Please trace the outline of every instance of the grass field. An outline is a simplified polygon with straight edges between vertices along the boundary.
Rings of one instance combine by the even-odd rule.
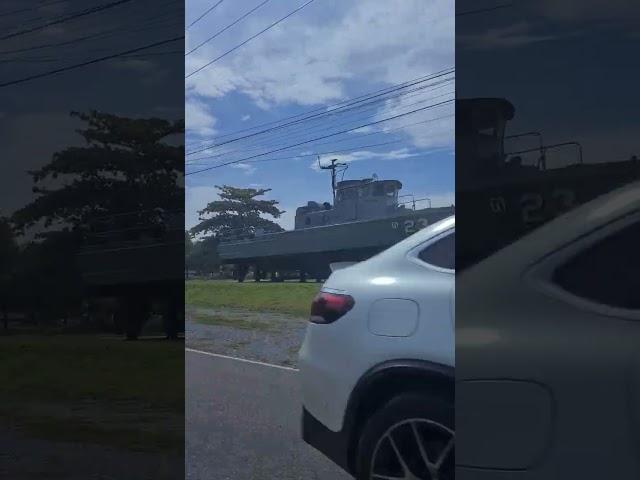
[[[192,280],[185,282],[185,301],[187,305],[208,308],[237,308],[246,310],[283,313],[304,317],[308,316],[311,302],[320,288],[320,284],[314,283],[300,283],[296,282],[274,283],[263,282],[259,283],[251,282],[241,283],[229,281]]]
[[[183,342],[151,341],[126,342],[120,339],[86,335],[16,335],[0,337],[0,378],[10,378],[11,382],[3,382],[0,404],[0,422],[19,428],[38,438],[83,441],[139,450],[178,449],[183,448],[184,376],[184,346]]]

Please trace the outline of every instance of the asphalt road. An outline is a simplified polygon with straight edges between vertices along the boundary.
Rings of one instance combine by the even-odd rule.
[[[187,351],[186,356],[186,478],[190,480],[288,480],[346,480],[352,478],[300,439],[300,396],[296,371],[254,364]]]

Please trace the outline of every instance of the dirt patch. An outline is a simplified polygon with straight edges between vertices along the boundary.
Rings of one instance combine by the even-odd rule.
[[[189,307],[186,316],[186,345],[190,348],[266,362],[286,366],[296,367],[298,352],[303,340],[306,329],[306,318],[279,313],[267,312],[259,312],[238,309]]]

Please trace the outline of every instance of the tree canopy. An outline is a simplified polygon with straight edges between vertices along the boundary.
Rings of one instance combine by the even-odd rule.
[[[195,242],[194,243],[191,251],[186,259],[186,265],[189,270],[194,270],[201,274],[208,274],[217,271],[220,265],[220,260],[217,251],[218,240],[214,236],[210,236]]]
[[[271,189],[238,188],[226,185],[216,187],[219,191],[219,200],[212,201],[203,209],[198,212],[200,223],[190,230],[191,235],[211,235],[217,238],[227,235],[231,235],[243,233],[253,233],[256,229],[261,228],[271,231],[279,231],[284,230],[272,220],[264,217],[265,214],[277,220],[284,212],[276,206],[280,203],[275,200],[258,199]]]
[[[172,135],[184,133],[184,121],[173,122],[157,118],[133,119],[95,111],[87,113],[74,112],[70,114],[87,123],[87,127],[77,131],[85,140],[86,145],[79,147],[69,147],[54,154],[52,160],[41,169],[29,172],[33,179],[36,199],[15,213],[12,219],[18,229],[22,231],[42,221],[46,227],[59,223],[68,228],[74,229],[98,216],[159,208],[178,210],[183,208],[184,189],[179,185],[183,168],[184,147],[172,145],[164,140]]]
[[[5,274],[7,274],[15,259],[15,255],[17,252],[17,247],[12,228],[7,218],[0,217],[0,279]]]
[[[152,118],[128,118],[96,111],[85,113],[71,113],[85,124],[78,132],[84,140],[84,145],[68,147],[55,153],[49,162],[40,169],[29,172],[33,180],[34,200],[13,214],[11,221],[17,232],[23,234],[31,227],[45,228],[36,234],[36,240],[21,246],[15,272],[16,291],[14,298],[24,307],[52,318],[63,315],[77,308],[82,299],[84,286],[76,265],[76,255],[82,241],[104,238],[104,232],[87,236],[97,224],[107,223],[111,232],[123,231],[126,237],[142,222],[146,225],[159,223],[157,219],[166,217],[163,212],[183,212],[184,190],[182,185],[184,147],[180,138],[173,142],[171,137],[184,134],[184,122]]]

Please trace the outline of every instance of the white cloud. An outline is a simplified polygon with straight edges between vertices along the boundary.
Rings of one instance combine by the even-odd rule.
[[[375,152],[364,150],[343,154],[332,154],[324,157],[320,157],[321,164],[327,164],[329,159],[336,159],[340,162],[347,163],[363,160],[399,160],[414,157],[420,155],[420,153],[411,152],[406,148],[399,149],[386,152]],[[319,172],[318,162],[316,161],[310,163],[310,168]]]
[[[454,103],[450,102],[435,106],[414,115],[410,115],[386,122],[381,125],[383,131],[393,130],[408,124],[413,126],[403,128],[402,131],[409,136],[414,146],[421,148],[452,148],[454,144]],[[445,102],[454,98],[454,82],[447,82],[437,86],[434,90],[429,89],[393,99],[387,100],[382,108],[376,114],[374,121],[413,111],[417,109],[427,107]]]
[[[285,211],[280,218],[273,220],[279,225],[286,230],[293,230],[295,225],[295,212],[296,208],[294,207],[291,208],[278,205],[278,208]]]
[[[237,163],[235,164],[231,164],[230,167],[233,168],[242,170],[245,174],[249,175],[254,173],[256,169],[253,165],[246,163]]]
[[[208,110],[204,102],[200,102],[195,99],[188,99],[185,105],[186,123],[187,132],[199,136],[210,136],[216,134],[216,130],[214,127],[217,121],[215,117]]]
[[[244,115],[241,117],[241,121],[245,122],[246,121],[250,120],[251,119],[251,115],[250,115],[246,114],[248,115]]]
[[[368,78],[387,83],[399,83],[453,65],[454,37],[454,4],[448,0],[404,0],[398,3],[386,0],[363,0],[358,2],[334,3],[338,20],[317,20],[311,15],[296,15],[210,68],[205,69],[187,80],[187,90],[205,96],[216,98],[232,91],[238,91],[249,95],[260,108],[267,108],[274,104],[295,103],[301,105],[318,104],[345,98],[345,81],[352,78]],[[187,58],[187,73],[222,53],[226,48],[209,44]],[[257,17],[252,21],[244,22],[238,38],[247,37],[265,23],[265,19]]]
[[[521,22],[516,24],[505,27],[490,29],[479,35],[463,36],[458,39],[465,48],[474,49],[516,48],[526,46],[531,44],[553,40],[559,37],[552,35],[545,35],[533,33],[534,27],[530,24],[526,22]]]

